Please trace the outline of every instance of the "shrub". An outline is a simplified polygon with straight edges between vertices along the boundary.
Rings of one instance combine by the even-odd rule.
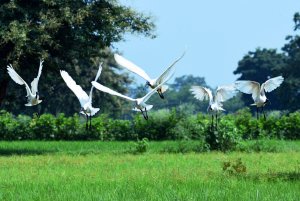
[[[16,119],[16,120],[18,123],[14,129],[16,131],[14,132],[17,138],[17,139],[22,140],[34,139],[34,135],[33,135],[29,126],[31,121],[31,117],[30,117],[26,115],[18,115]]]
[[[217,128],[213,129],[209,126],[206,127],[207,135],[206,141],[209,145],[211,150],[222,150],[220,151],[234,150],[237,144],[241,141],[241,137],[237,130],[234,120],[233,116],[229,115],[225,116],[223,116],[220,120]]]
[[[174,109],[171,113],[167,110],[160,110],[155,112],[151,112],[151,116],[149,113],[149,118],[146,122],[143,117],[139,114],[134,117],[134,125],[135,133],[141,138],[147,138],[153,140],[163,140],[172,139],[171,133],[171,129],[174,128],[177,122],[176,113]]]
[[[55,139],[55,134],[57,133],[56,131],[55,118],[53,115],[49,114],[44,114],[38,117],[36,114],[32,119],[29,126],[34,138],[37,139],[42,140],[51,140]]]
[[[147,152],[149,145],[149,140],[146,138],[144,138],[141,140],[138,139],[137,142],[132,144],[132,147],[129,148],[131,149],[127,152],[134,154],[141,154]]]
[[[107,133],[109,133],[112,137],[113,135],[113,140],[135,140],[139,137],[134,133],[132,122],[128,120],[117,120],[109,119],[107,125]]]
[[[1,139],[6,140],[14,140],[18,139],[17,132],[16,134],[16,129],[18,126],[18,121],[17,121],[13,118],[12,114],[9,113],[5,111],[0,111],[0,135]]]
[[[174,126],[176,127],[171,128],[170,133],[171,140],[172,139],[178,140],[190,139],[199,140],[203,140],[204,142],[205,136],[205,128],[207,124],[207,119],[203,118],[202,119],[203,114],[200,118],[200,115],[196,116],[194,115],[182,119]],[[204,120],[205,122],[201,121]]]
[[[58,140],[75,140],[80,138],[78,138],[80,127],[78,114],[75,114],[71,117],[64,117],[66,116],[62,113],[56,117],[55,123],[56,129],[55,139]]]

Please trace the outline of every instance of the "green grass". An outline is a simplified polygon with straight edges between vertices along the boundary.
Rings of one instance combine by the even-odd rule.
[[[290,142],[282,141],[263,142],[264,146],[271,145],[278,148],[271,149],[273,153],[267,152],[234,152],[224,153],[218,152],[177,154],[161,153],[167,147],[176,147],[181,146],[179,142],[151,142],[147,153],[139,155],[125,153],[133,146],[131,142],[44,142],[29,141],[25,142],[0,142],[0,200],[129,200],[273,200],[300,200],[300,160],[299,141]],[[223,171],[223,163],[229,161],[234,163],[239,157],[247,168],[245,173]],[[243,147],[252,146],[253,142],[244,142]],[[192,146],[198,142],[191,142]]]

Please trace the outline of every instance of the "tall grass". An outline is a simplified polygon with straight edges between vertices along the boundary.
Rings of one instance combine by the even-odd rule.
[[[0,150],[0,200],[115,200],[298,200],[300,196],[300,150],[282,149],[280,153],[258,152],[249,153],[243,152],[222,153],[218,152],[202,153],[173,154],[160,152],[167,146],[177,146],[176,142],[150,142],[149,151],[144,154],[128,154],[123,150],[131,147],[133,143],[103,142],[0,142]],[[246,172],[229,172],[223,171],[224,162],[234,162],[239,158],[246,168]],[[300,142],[287,142],[286,147],[293,147]],[[12,150],[27,150],[27,153],[16,152]],[[2,153],[5,149],[10,150],[12,154]]]

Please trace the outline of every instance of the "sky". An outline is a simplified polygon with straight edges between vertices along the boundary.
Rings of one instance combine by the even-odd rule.
[[[253,51],[257,48],[275,48],[280,50],[286,42],[285,36],[297,34],[293,31],[294,26],[293,19],[294,12],[300,12],[300,4],[299,0],[274,1],[275,0],[229,0],[225,1],[219,0],[204,1],[198,0],[187,0],[183,1],[175,0],[120,0],[121,4],[132,7],[135,10],[151,16],[156,26],[154,33],[158,36],[154,40],[140,35],[125,35],[125,41],[114,44],[114,50],[121,52],[123,56],[142,68],[149,74],[151,78],[155,78],[161,74],[168,66],[186,50],[186,54],[183,59],[176,64],[176,72],[174,77],[186,75],[190,75],[205,77],[206,82],[209,86],[213,87],[234,82],[239,76],[232,73],[237,67],[239,62],[249,51]],[[138,85],[145,82],[137,76],[133,75]]]

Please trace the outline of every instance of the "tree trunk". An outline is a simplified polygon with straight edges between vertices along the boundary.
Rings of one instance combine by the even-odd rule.
[[[6,95],[8,85],[9,81],[9,79],[5,79],[1,81],[0,84],[0,107]]]

